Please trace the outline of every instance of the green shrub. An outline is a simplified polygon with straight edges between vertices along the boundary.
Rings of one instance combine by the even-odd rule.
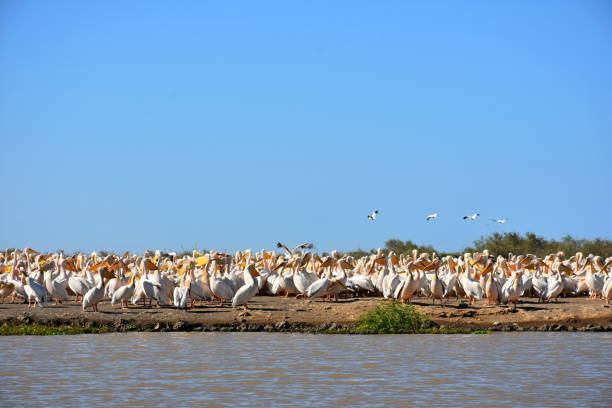
[[[63,326],[48,326],[35,323],[27,324],[14,325],[4,324],[0,326],[0,335],[68,335],[73,334],[106,333],[110,330],[106,328]]]
[[[364,314],[360,319],[359,324],[356,328],[358,332],[367,333],[387,334],[396,333],[417,333],[425,329],[429,320],[427,316],[417,310],[411,305],[405,305],[398,301],[392,301],[392,302],[379,305],[372,310]]]

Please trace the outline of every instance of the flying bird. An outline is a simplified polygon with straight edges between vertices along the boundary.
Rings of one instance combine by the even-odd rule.
[[[426,220],[430,220],[435,219],[438,217],[438,213],[434,213],[429,215],[426,217]]]
[[[506,218],[502,218],[504,219],[495,219],[491,220],[497,223],[502,224],[506,223],[509,220]]]
[[[476,214],[468,215],[464,216],[463,219],[476,220],[477,217],[481,215],[478,213],[474,213]]]
[[[294,247],[292,251],[290,251],[288,247],[283,244],[279,242],[277,242],[277,248],[281,248],[288,256],[292,256],[293,255],[298,254],[300,249],[310,249],[314,248],[314,244],[310,243],[304,243]]]
[[[367,218],[373,221],[376,220],[378,214],[378,210],[375,210],[372,214],[367,216]]]

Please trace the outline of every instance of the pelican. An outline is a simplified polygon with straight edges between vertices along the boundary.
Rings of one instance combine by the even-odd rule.
[[[545,297],[546,301],[550,301],[554,298],[556,302],[563,289],[564,285],[563,284],[563,280],[561,276],[559,271],[557,270],[556,274],[548,278],[547,283],[547,289]]]
[[[158,308],[168,303],[167,297],[163,290],[158,266],[148,259],[146,258],[142,261],[143,279],[140,280],[142,287],[142,291],[146,297],[150,300],[150,307],[153,299],[156,300],[156,307]],[[147,273],[149,270],[153,270],[152,274]]]
[[[189,265],[188,268],[189,268],[188,272],[190,279],[190,291],[189,289],[190,296],[192,303],[192,307],[195,300],[201,301],[202,300],[211,300],[213,296],[210,286],[209,276],[206,270],[202,270],[202,274],[200,279],[196,278],[194,270],[192,267],[194,265]]]
[[[478,213],[473,213],[475,214],[463,216],[464,221],[465,220],[467,219],[472,220],[476,220],[477,217],[481,215]]]
[[[68,301],[68,294],[64,285],[65,280],[59,277],[55,279],[51,279],[51,271],[46,271],[44,274],[44,280],[47,291],[51,297],[55,299],[55,305],[59,305],[63,301]]]
[[[294,255],[298,255],[300,249],[310,249],[314,248],[314,244],[312,243],[304,243],[294,247],[292,251],[290,251],[288,247],[280,242],[277,242],[276,246],[284,251],[287,256],[291,257]]]
[[[326,296],[333,283],[331,279],[331,273],[328,269],[325,274],[325,275],[320,278],[314,282],[308,287],[306,291],[306,295],[311,298],[315,298],[322,297]]]
[[[470,304],[474,304],[475,301],[484,298],[484,290],[480,284],[479,280],[474,280],[470,275],[469,266],[462,275],[459,280],[464,290],[470,301]]]
[[[83,296],[93,287],[88,280],[82,277],[78,276],[70,276],[68,279],[68,286],[75,295],[74,303],[78,301],[79,296]],[[89,273],[89,271],[86,272]]]
[[[607,278],[605,282],[603,287],[602,294],[603,298],[606,299],[606,304],[610,304],[610,299],[612,299],[612,274],[610,274]]]
[[[92,288],[83,296],[82,308],[84,312],[87,308],[91,306],[94,312],[98,312],[98,303],[101,302],[104,295],[104,281],[103,268],[109,266],[107,262],[105,261],[95,267],[95,271],[98,274],[99,278],[97,285]],[[109,270],[109,275],[115,277]]]
[[[235,293],[231,286],[217,275],[219,272],[217,269],[216,261],[213,266],[213,272],[210,281],[210,288],[214,297],[218,299],[220,302],[218,306],[221,307],[225,301],[233,298]]]
[[[367,218],[373,221],[375,221],[379,212],[378,210],[375,210],[372,214],[368,215]]]
[[[485,284],[485,293],[487,301],[487,305],[500,303],[502,296],[502,288],[498,281],[494,277],[494,273],[491,271],[489,274]]]
[[[186,309],[190,296],[191,283],[191,279],[188,279],[187,282],[183,280],[183,284],[178,286],[174,288],[173,297],[174,306],[180,309]]]
[[[15,287],[14,283],[10,282],[0,282],[0,295],[1,303],[4,303],[4,299],[8,296],[13,294]]]
[[[254,265],[255,264],[250,264],[247,268],[243,273],[244,277],[245,284],[240,288],[238,290],[232,299],[232,307],[235,308],[240,305],[243,305],[245,310],[248,309],[247,303],[256,295],[259,289],[257,283],[254,278],[260,275]]]
[[[516,304],[523,290],[522,277],[521,278],[522,272],[516,272],[511,279],[506,282],[502,288],[502,301],[505,303],[513,303],[516,309]]]
[[[305,295],[307,289],[313,282],[317,280],[318,276],[314,273],[308,272],[307,267],[307,263],[312,257],[311,253],[310,253],[301,258],[299,265],[300,266],[296,266],[297,271],[293,274],[293,283],[298,293],[296,297]]]
[[[435,299],[442,300],[444,296],[444,289],[442,281],[438,278],[438,270],[439,266],[434,270],[434,275],[431,280],[430,284],[430,288],[432,300],[432,304],[435,304]]]
[[[40,307],[44,307],[46,304],[46,292],[45,288],[28,275],[24,270],[22,270],[23,278],[23,286],[26,293],[29,307],[36,307],[37,304]],[[35,302],[31,303],[32,299]]]
[[[532,286],[533,290],[538,297],[538,303],[542,302],[546,298],[548,284],[546,279],[540,274],[536,272],[532,278]]]
[[[115,305],[117,302],[121,302],[121,309],[128,309],[128,300],[133,296],[135,288],[136,276],[132,275],[129,279],[126,285],[122,286],[113,292],[111,301],[111,305]]]
[[[394,298],[402,301],[411,303],[412,296],[416,293],[419,287],[419,281],[413,278],[412,271],[408,270],[407,273],[407,279],[402,280],[398,285],[394,293]]]
[[[426,216],[426,220],[433,220],[437,218],[438,217],[438,213],[434,213]]]
[[[492,221],[496,223],[503,224],[505,224],[508,220],[507,218],[504,218],[500,219],[493,219]]]

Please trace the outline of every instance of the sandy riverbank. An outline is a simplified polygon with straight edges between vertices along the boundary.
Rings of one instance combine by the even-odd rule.
[[[343,327],[355,325],[360,316],[385,300],[378,298],[341,299],[337,302],[326,302],[319,300],[304,300],[292,298],[260,296],[255,298],[247,312],[226,306],[222,308],[206,303],[185,311],[169,308],[146,308],[132,305],[128,311],[112,307],[107,301],[99,305],[99,312],[83,312],[80,304],[69,302],[63,305],[29,309],[26,304],[0,304],[0,323],[10,325],[36,323],[48,326],[104,327],[111,331],[212,331],[324,331],[329,328]],[[420,298],[413,302],[417,309],[427,314],[436,325],[474,330],[612,330],[612,307],[606,306],[603,301],[581,297],[560,299],[558,303],[538,304],[536,299],[526,299],[515,308],[504,306],[485,306],[484,301],[471,306],[453,299],[442,306],[432,306],[430,299]]]

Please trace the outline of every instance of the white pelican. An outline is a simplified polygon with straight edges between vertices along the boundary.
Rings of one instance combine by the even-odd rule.
[[[117,302],[121,302],[121,309],[128,309],[128,300],[133,296],[135,288],[136,276],[134,275],[129,278],[129,279],[126,285],[122,286],[113,292],[111,301],[111,305],[115,305]]]
[[[403,279],[397,287],[394,293],[394,298],[402,301],[411,303],[412,298],[419,288],[419,280],[414,278],[411,270],[409,269],[407,272],[407,279]]]
[[[438,217],[438,213],[434,213],[426,216],[426,220],[433,220],[437,218]]]
[[[496,223],[503,224],[504,224],[509,220],[506,218],[502,218],[504,219],[493,219],[492,221]]]
[[[199,301],[204,300],[212,300],[213,296],[210,286],[209,276],[206,270],[204,270],[201,276],[201,279],[197,279],[192,269],[190,278],[191,280],[190,294],[192,301],[197,300]]]
[[[235,308],[240,305],[244,305],[244,309],[248,309],[248,301],[254,297],[257,293],[259,289],[256,281],[253,279],[260,275],[253,264],[250,264],[244,272],[243,274],[245,283],[242,287],[238,289],[232,300],[232,307]]]
[[[518,300],[523,291],[522,278],[522,272],[515,272],[515,274],[506,282],[502,288],[502,301],[505,303],[513,303],[515,308]]]
[[[4,303],[4,300],[6,296],[12,295],[15,289],[15,285],[11,282],[0,282],[0,297],[1,303]]]
[[[217,268],[216,262],[213,262],[213,268],[212,275],[210,278],[210,288],[214,297],[218,299],[220,302],[218,306],[221,307],[226,300],[232,299],[235,293],[231,286],[218,276],[219,272]]]
[[[318,276],[314,273],[309,273],[307,263],[312,257],[311,253],[304,255],[297,266],[297,270],[293,275],[293,283],[298,294],[296,297],[305,295],[307,289],[313,282],[317,280]]]
[[[532,277],[532,286],[533,290],[538,297],[538,303],[544,300],[546,296],[547,292],[547,288],[548,284],[546,279],[537,271]]]
[[[103,267],[108,266],[108,263],[104,262],[105,265],[98,265],[96,271],[98,273],[99,279],[98,284],[92,288],[84,295],[82,304],[82,308],[84,311],[91,306],[94,312],[98,312],[98,303],[102,301],[104,294],[104,276],[102,270]]]
[[[494,272],[490,271],[485,283],[485,294],[487,301],[486,305],[495,304],[499,304],[501,300],[502,294],[502,288],[498,281],[495,279]]]
[[[438,273],[439,265],[435,270],[430,283],[430,288],[432,299],[432,304],[435,304],[435,299],[442,300],[444,296],[444,289],[442,281],[438,278]]]
[[[68,286],[75,295],[74,301],[77,303],[79,296],[84,296],[93,286],[88,280],[82,277],[78,276],[70,276],[68,279]]]
[[[321,297],[326,296],[333,283],[331,279],[331,271],[327,270],[325,275],[320,278],[314,282],[307,288],[306,292],[306,296],[313,298]]]
[[[314,248],[314,244],[312,243],[304,243],[294,247],[292,251],[290,251],[288,247],[285,245],[279,242],[277,242],[276,246],[284,251],[287,256],[291,257],[294,255],[298,255],[299,253],[299,249],[310,249]]]
[[[598,256],[593,258],[587,258],[586,266],[586,271],[585,280],[588,287],[591,298],[596,298],[601,295],[604,283],[603,277],[599,274],[594,273],[594,264],[601,263],[601,257]]]
[[[475,214],[463,216],[463,219],[476,220],[477,217],[481,215],[478,213],[473,213]]]
[[[142,286],[142,291],[144,294],[150,301],[149,305],[151,306],[152,300],[156,300],[156,307],[159,307],[168,303],[168,299],[163,290],[160,276],[157,264],[156,265],[147,258],[142,260],[143,277],[140,281]],[[153,270],[152,274],[147,273],[149,270]],[[133,299],[131,303],[135,303]]]
[[[545,297],[546,301],[550,301],[554,298],[556,302],[564,287],[562,278],[559,271],[557,270],[556,274],[554,274],[548,278],[547,283],[547,289]]]
[[[375,210],[372,214],[368,215],[367,218],[373,221],[376,220],[377,216],[379,212],[378,210]]]
[[[610,304],[610,299],[612,299],[612,274],[610,274],[607,278],[605,282],[603,287],[602,294],[603,298],[606,300],[606,304]]]
[[[68,294],[64,285],[65,280],[60,277],[53,279],[51,277],[51,271],[49,270],[44,273],[44,281],[47,291],[51,297],[55,299],[55,305],[59,305],[63,301],[68,301]]]
[[[34,307],[38,304],[39,307],[44,307],[46,304],[46,289],[32,278],[28,276],[24,269],[22,271],[23,277],[23,286],[27,296],[29,307]],[[30,301],[34,300],[33,305]]]
[[[470,275],[469,265],[466,270],[461,276],[459,280],[464,290],[470,301],[470,304],[474,304],[475,300],[481,300],[484,296],[484,290],[480,284],[479,280],[474,280]]]
[[[188,281],[183,280],[181,285],[174,288],[173,294],[173,298],[174,306],[180,309],[186,309],[190,297],[191,279],[186,280]]]
[[[396,273],[392,258],[393,254],[392,251],[388,257],[387,265],[388,275],[384,270],[385,276],[382,283],[383,292],[383,296],[385,299],[389,298],[393,296],[398,286],[401,282],[400,276]]]
[[[28,296],[25,291],[24,284],[19,280],[9,277],[6,283],[10,283],[13,285],[14,289],[12,294],[11,303],[13,303],[15,299],[15,297],[19,297],[21,298],[25,301],[27,300]]]

